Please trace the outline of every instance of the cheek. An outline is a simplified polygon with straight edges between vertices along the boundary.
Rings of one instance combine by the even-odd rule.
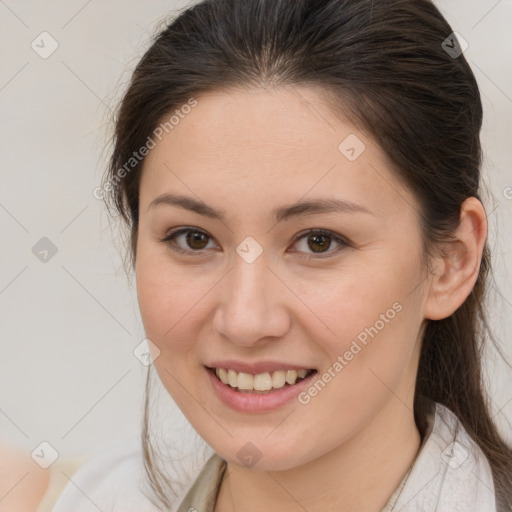
[[[297,295],[304,298],[304,302],[310,311],[315,313],[319,330],[325,333],[322,338],[329,341],[330,346],[342,349],[347,341],[357,337],[363,342],[369,331],[373,332],[375,327],[380,332],[387,330],[393,325],[400,324],[404,309],[410,310],[414,296],[410,293],[419,280],[419,263],[411,261],[402,265],[398,264],[398,271],[391,265],[382,264],[383,259],[379,264],[370,264],[347,270],[341,269],[337,275],[331,273],[307,282],[303,281],[296,287]]]
[[[311,309],[316,310],[323,322],[318,322],[315,339],[328,356],[328,361],[319,374],[317,384],[306,390],[302,403],[309,403],[315,411],[315,415],[323,416],[324,421],[337,423],[342,422],[349,428],[380,407],[386,399],[402,387],[412,386],[410,367],[422,319],[421,310],[421,295],[419,291],[411,293],[420,281],[421,269],[420,259],[411,258],[402,260],[387,258],[381,253],[380,261],[345,274],[337,282],[330,282],[329,293],[323,294],[316,292],[310,296]],[[326,408],[325,403],[337,403],[337,408]]]
[[[190,309],[189,302],[182,279],[177,279],[168,266],[158,259],[145,253],[143,247],[138,254],[136,268],[137,296],[142,319],[147,337],[157,344],[162,351],[162,342],[174,331],[174,325],[179,317],[184,315],[186,309]]]
[[[417,286],[421,279],[421,264],[419,258],[408,258],[398,259],[396,255],[379,253],[378,261],[374,261],[358,268],[354,266],[350,271],[340,272],[338,279],[327,275],[308,283],[302,282],[300,291],[309,309],[316,313],[315,318],[308,313],[310,331],[314,324],[314,340],[323,347],[332,365],[341,355],[351,370],[344,373],[352,374],[355,380],[357,373],[368,373],[368,367],[382,368],[387,374],[389,369],[397,374],[397,366],[404,366],[410,357],[422,322],[421,307],[421,295],[419,291],[411,293]],[[303,324],[304,330],[309,327]]]
[[[196,278],[169,265],[169,261],[162,262],[162,258],[146,255],[141,251],[138,255],[136,270],[137,296],[145,334],[158,348],[159,354],[154,360],[154,367],[162,383],[182,411],[195,414],[194,401],[190,400],[189,385],[184,389],[184,384],[191,381],[191,369],[197,366],[197,340],[201,337],[193,331],[200,327],[201,298],[206,292]],[[192,382],[198,382],[198,376],[194,376]]]
[[[172,352],[175,356],[184,351],[189,351],[193,349],[194,332],[204,321],[204,311],[205,297],[214,286],[216,281],[205,277],[198,277],[198,269],[179,267],[169,264],[169,259],[164,256],[145,253],[143,248],[138,255],[136,267],[136,278],[138,302],[146,336],[158,346],[161,352]]]

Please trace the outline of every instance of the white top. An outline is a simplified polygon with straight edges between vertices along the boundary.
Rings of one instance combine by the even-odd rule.
[[[398,488],[384,509],[405,512],[496,512],[494,485],[489,464],[483,453],[469,436],[455,415],[448,409],[440,404],[436,404],[434,423],[430,419],[430,429],[414,462],[401,493]],[[161,512],[153,505],[145,493],[150,493],[144,473],[139,437],[133,437],[85,463],[73,476],[51,512]],[[188,503],[193,498],[196,505],[203,485],[194,485],[202,471],[208,465],[208,472],[202,472],[202,478],[206,483],[219,476],[222,465],[218,456],[211,450],[207,458],[198,462],[194,468],[185,468],[191,476],[176,500],[171,512],[180,512],[188,509]],[[196,512],[211,512],[211,508],[204,508]],[[398,494],[398,501],[391,507]]]

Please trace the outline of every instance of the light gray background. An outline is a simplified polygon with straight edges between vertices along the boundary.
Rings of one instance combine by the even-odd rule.
[[[166,15],[187,2],[118,0],[66,1],[30,1],[0,0],[0,221],[2,240],[0,279],[0,434],[6,441],[31,451],[44,439],[65,456],[88,456],[139,432],[145,369],[131,352],[144,338],[133,285],[127,282],[102,203],[93,197],[93,189],[99,185],[105,162],[103,151],[109,132],[109,111],[119,98],[133,68]],[[482,137],[485,154],[485,180],[494,199],[487,203],[499,294],[495,294],[492,321],[507,357],[512,361],[511,327],[512,307],[511,276],[505,265],[511,260],[512,166],[512,38],[511,34],[512,4],[511,0],[445,0],[436,2],[453,27],[470,44],[465,54],[474,71],[483,97],[485,119]],[[512,371],[494,357],[488,357],[489,381],[496,418],[510,441],[512,416]],[[45,30],[60,46],[51,56],[43,60],[30,45]],[[59,250],[47,263],[40,262],[31,249],[42,237],[48,237]]]

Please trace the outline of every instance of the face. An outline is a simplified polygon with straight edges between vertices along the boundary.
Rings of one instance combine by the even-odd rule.
[[[321,90],[283,87],[270,90],[242,90],[198,96],[196,106],[162,137],[146,158],[140,186],[140,210],[136,268],[138,300],[146,334],[159,351],[154,363],[161,381],[199,435],[223,458],[241,466],[247,455],[257,461],[258,469],[286,470],[328,454],[364,431],[381,415],[404,406],[398,402],[412,402],[420,335],[423,323],[428,282],[421,262],[422,246],[417,202],[398,180],[384,154],[369,136],[334,115]],[[208,368],[218,364],[245,374],[230,373],[235,387],[266,386],[274,376],[277,387],[284,376],[278,371],[299,368],[317,371],[298,383],[259,393],[243,393],[220,381]],[[180,205],[168,199],[170,195],[191,198]],[[338,201],[336,208],[320,209],[332,200]],[[208,207],[188,209],[194,200]]]

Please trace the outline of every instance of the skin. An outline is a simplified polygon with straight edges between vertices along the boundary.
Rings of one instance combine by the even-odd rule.
[[[33,461],[29,454],[19,449],[10,446],[0,440],[0,512],[34,512],[42,499],[48,487],[50,479],[50,472],[41,468]]]
[[[465,202],[460,228],[442,256],[432,258],[428,268],[423,264],[418,201],[398,180],[387,157],[371,137],[334,113],[321,89],[284,87],[203,94],[191,112],[152,149],[146,160],[140,186],[140,209],[136,267],[138,299],[146,335],[161,350],[154,363],[162,382],[194,428],[228,464],[214,510],[275,511],[292,510],[325,511],[381,511],[416,457],[421,441],[413,416],[414,389],[422,334],[427,318],[446,318],[465,300],[474,285],[487,231],[483,206],[473,197]],[[224,405],[213,392],[203,366],[216,359],[279,360],[325,372],[365,328],[371,327],[397,301],[403,308],[307,405],[294,400],[274,412],[240,413]],[[372,212],[339,212],[308,215],[276,223],[271,214],[272,209],[307,199],[332,197],[352,201]],[[190,196],[227,213],[225,223],[169,204],[148,208],[156,197],[167,192]],[[161,242],[171,230],[182,226],[206,232],[207,238],[190,247],[184,234],[171,242]],[[355,134],[367,147],[355,161],[349,161],[337,147],[350,134]],[[296,241],[297,235],[313,229],[324,229],[349,240],[348,246],[318,242],[307,235]],[[248,263],[235,252],[238,245],[250,235],[264,250],[254,262]],[[243,466],[236,453],[250,440],[262,454],[253,467]],[[180,247],[189,254],[174,252],[172,247]],[[307,256],[332,256],[307,260]]]

